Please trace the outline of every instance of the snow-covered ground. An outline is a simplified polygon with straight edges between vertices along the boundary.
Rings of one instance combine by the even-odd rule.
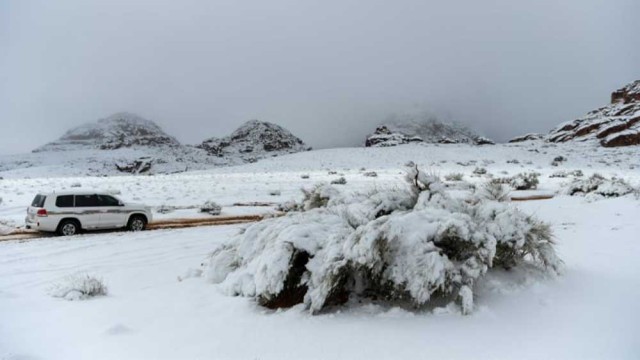
[[[192,277],[216,245],[238,232],[244,225],[153,231],[138,233],[116,232],[34,240],[0,242],[0,359],[181,359],[204,358],[229,359],[330,359],[467,358],[500,359],[640,359],[640,315],[635,311],[640,293],[640,241],[640,201],[634,194],[608,200],[557,195],[553,199],[512,204],[552,224],[560,257],[567,263],[563,276],[535,280],[514,274],[494,273],[482,282],[474,313],[464,317],[455,308],[416,312],[367,304],[311,317],[302,307],[276,312],[265,310],[247,298],[229,297],[200,277]],[[235,203],[264,202],[277,203],[301,198],[300,188],[345,176],[347,192],[402,186],[404,164],[411,161],[441,176],[461,172],[465,182],[478,184],[487,181],[489,176],[472,174],[477,167],[498,178],[532,170],[540,173],[539,192],[555,193],[573,178],[548,177],[559,171],[583,170],[585,177],[595,173],[623,178],[634,186],[640,185],[640,147],[610,149],[594,148],[587,144],[560,144],[524,143],[478,147],[463,145],[407,145],[394,148],[360,148],[320,150],[267,159],[248,165],[162,176],[52,177],[44,169],[40,178],[32,169],[28,179],[7,175],[0,183],[0,222],[21,224],[25,208],[37,191],[77,187],[115,190],[126,200],[142,201],[154,206],[166,205],[185,207],[164,217],[197,216],[197,207],[210,198],[223,206],[223,214],[271,211],[272,207],[239,208]],[[105,280],[109,295],[82,301],[68,301],[50,296],[49,289],[72,275],[89,273]],[[568,158],[557,166],[550,165],[556,156]],[[375,170],[377,178],[363,175]]]

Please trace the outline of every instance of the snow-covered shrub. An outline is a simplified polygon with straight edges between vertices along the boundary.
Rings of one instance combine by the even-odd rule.
[[[308,174],[303,174],[299,177],[301,177],[301,179],[309,179],[310,177],[310,175]]]
[[[86,274],[84,275],[78,275],[70,276],[64,279],[63,282],[55,284],[49,289],[49,294],[54,297],[58,297],[68,300],[82,300],[97,296],[102,296],[107,295],[107,288],[102,279],[96,277],[92,275]]]
[[[470,201],[450,197],[438,178],[413,168],[407,173],[408,188],[359,194],[348,194],[326,184],[305,192],[305,199],[302,206],[306,211],[288,213],[283,217],[268,219],[250,226],[235,238],[219,246],[208,261],[207,277],[229,294],[256,298],[261,305],[271,308],[289,307],[301,303],[313,313],[347,302],[349,298],[367,298],[381,301],[422,306],[433,302],[460,303],[464,314],[472,311],[475,283],[493,267],[513,268],[529,262],[551,272],[558,271],[562,263],[555,254],[550,230],[548,226],[503,203],[489,200]]]
[[[510,200],[509,192],[502,183],[498,182],[491,181],[484,184],[476,190],[475,195],[474,193],[476,199],[481,199],[501,202],[505,202]]]
[[[483,175],[487,173],[487,172],[486,168],[478,167],[477,167],[473,170],[473,174],[479,175]]]
[[[222,207],[215,202],[211,200],[207,200],[200,208],[200,212],[207,213],[211,215],[220,215],[222,208]]]
[[[276,210],[283,212],[299,211],[302,210],[301,204],[299,204],[292,200],[291,201],[287,201],[279,204],[277,205]]]
[[[461,173],[451,173],[444,176],[444,179],[448,181],[462,181],[464,175]]]
[[[340,178],[332,180],[331,183],[332,184],[339,185],[343,185],[347,183],[347,181],[344,177],[340,177]]]
[[[374,171],[368,171],[370,172],[365,172],[364,171],[363,176],[368,177],[376,177],[379,175]]]
[[[575,177],[581,177],[584,175],[582,171],[578,169],[579,170],[569,171],[557,171],[548,176],[550,177],[548,178],[565,178],[570,176]]]
[[[276,190],[274,189],[269,191],[269,195],[274,196],[279,196],[281,195],[281,191],[280,190]]]
[[[512,178],[510,183],[511,187],[517,190],[527,190],[536,189],[539,183],[538,176],[539,178],[539,173],[533,172],[527,173],[520,173],[516,175]]]
[[[604,197],[617,197],[626,195],[634,192],[634,188],[622,179],[616,178],[608,179],[599,174],[595,173],[590,177],[586,179],[575,179],[564,189],[563,193],[573,196],[577,195],[582,196],[589,194]]]
[[[0,197],[0,205],[1,205],[3,201],[2,197]]]

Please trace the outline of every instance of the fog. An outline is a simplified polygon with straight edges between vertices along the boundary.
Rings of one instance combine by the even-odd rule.
[[[640,5],[637,0],[455,1],[90,1],[48,1],[10,0],[0,2],[0,153],[23,153],[61,136],[68,128],[125,110],[153,120],[184,143],[196,143],[207,137],[226,135],[243,122],[255,118],[280,124],[316,148],[360,144],[374,126],[393,113],[428,111],[445,120],[456,120],[499,142],[525,132],[545,132],[561,122],[568,121],[607,103],[612,90],[640,77],[640,48],[636,31]]]

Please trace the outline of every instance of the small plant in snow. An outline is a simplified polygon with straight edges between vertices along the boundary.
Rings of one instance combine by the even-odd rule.
[[[462,181],[464,176],[462,173],[451,173],[444,176],[444,179],[448,181]]]
[[[49,294],[54,297],[62,298],[68,300],[84,300],[93,297],[107,295],[107,288],[102,279],[91,275],[86,274],[84,275],[76,275],[65,278],[61,283],[54,284],[49,290]]]
[[[220,215],[222,207],[215,202],[210,200],[207,200],[200,208],[200,212],[207,213],[214,216],[219,215]]]
[[[376,177],[379,175],[374,171],[368,171],[370,172],[365,172],[364,171],[363,176],[368,177]]]
[[[528,173],[520,173],[511,178],[510,184],[513,189],[518,190],[526,190],[537,189],[539,182],[538,178],[540,173],[532,172]]]
[[[609,179],[595,172],[592,176],[586,179],[575,179],[564,189],[563,193],[573,196],[582,196],[590,194],[602,197],[617,197],[629,194],[635,191],[634,188],[622,179],[615,178]]]
[[[473,174],[479,175],[483,175],[487,173],[487,170],[485,168],[481,167],[477,167],[473,170]]]
[[[300,177],[303,179],[309,179],[310,177],[310,175],[308,174],[302,174]]]
[[[433,304],[459,304],[464,314],[472,311],[475,285],[480,278],[495,267],[512,268],[530,264],[553,273],[560,270],[562,263],[555,254],[550,227],[503,203],[487,200],[469,202],[449,196],[444,185],[436,176],[411,168],[407,174],[408,189],[377,191],[366,194],[348,194],[328,185],[320,185],[305,193],[304,210],[253,224],[235,238],[220,245],[211,255],[206,272],[209,281],[220,284],[227,294],[255,297],[260,305],[270,308],[290,307],[302,303],[312,314],[346,302],[351,298],[366,298],[396,304],[411,304],[417,307]]]
[[[270,190],[269,193],[269,195],[274,196],[279,196],[281,195],[281,191],[279,190]]]
[[[505,187],[504,185],[498,182],[491,181],[486,183],[476,190],[475,194],[476,198],[500,202],[510,201],[509,191]]]
[[[338,185],[343,185],[347,183],[347,181],[344,177],[340,177],[340,178],[332,180],[331,183],[331,184]]]

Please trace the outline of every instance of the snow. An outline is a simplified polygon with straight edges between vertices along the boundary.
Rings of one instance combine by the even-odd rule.
[[[237,235],[246,225],[148,231],[139,233],[119,232],[81,235],[68,238],[49,238],[27,241],[0,241],[0,359],[136,359],[143,358],[168,359],[203,358],[238,359],[417,359],[430,358],[469,359],[639,359],[640,315],[637,310],[640,246],[638,241],[640,200],[632,194],[590,202],[587,198],[558,194],[553,199],[509,204],[552,225],[558,254],[565,264],[565,272],[556,278],[536,277],[525,271],[492,273],[480,282],[471,315],[462,315],[458,307],[441,306],[432,310],[414,311],[367,302],[312,316],[301,306],[279,311],[265,310],[250,299],[230,296],[224,287],[210,283],[198,275],[211,252]],[[78,175],[62,177],[55,165],[30,168],[29,172],[0,172],[0,223],[22,224],[26,207],[37,191],[68,188],[79,182],[82,188],[118,189],[125,200],[184,207],[162,217],[202,216],[198,207],[210,198],[222,206],[222,214],[273,211],[274,207],[240,207],[232,204],[244,202],[282,202],[302,199],[300,188],[345,177],[341,190],[350,194],[375,189],[396,189],[403,181],[404,164],[411,160],[439,175],[463,173],[463,181],[477,186],[494,177],[510,176],[529,171],[540,172],[538,190],[529,193],[558,193],[572,182],[573,178],[548,177],[559,171],[582,170],[586,179],[595,173],[623,179],[636,189],[640,183],[640,147],[602,148],[585,143],[561,144],[524,143],[479,147],[464,145],[406,145],[389,148],[355,148],[319,150],[266,159],[252,164],[169,175],[94,177]],[[68,301],[50,296],[48,289],[72,275],[90,274],[103,280],[109,294],[81,301]],[[560,154],[568,159],[557,167],[550,164]],[[488,175],[473,175],[474,167],[486,167]],[[376,171],[377,177],[363,176],[366,171]],[[454,191],[469,194],[462,185]],[[517,158],[519,163],[506,163]],[[282,194],[271,195],[274,189]]]

